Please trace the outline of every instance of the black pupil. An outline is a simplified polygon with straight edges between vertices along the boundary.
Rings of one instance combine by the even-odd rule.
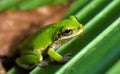
[[[65,33],[70,33],[72,31],[70,30],[65,30],[64,34]]]
[[[72,32],[72,30],[70,29],[68,29],[64,31],[63,34],[65,36],[67,36],[71,34]]]

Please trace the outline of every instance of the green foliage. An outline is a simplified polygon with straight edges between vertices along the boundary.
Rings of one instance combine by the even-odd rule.
[[[53,1],[49,0],[0,0],[0,11],[3,11],[8,9],[12,9],[17,10],[15,9],[26,10],[36,8],[40,6],[49,5],[54,5],[64,3],[70,0],[51,0]]]
[[[1,0],[0,3],[0,11],[2,11],[9,8],[10,7],[22,1],[20,0]]]
[[[75,15],[78,19],[84,26],[84,33],[79,37],[77,37],[72,40],[63,46],[59,49],[57,51],[63,55],[67,53],[72,53],[71,58],[71,60],[64,64],[58,64],[50,63],[49,66],[45,67],[38,67],[28,72],[31,74],[72,74],[105,74],[103,73],[110,74],[114,74],[119,73],[119,61],[118,61],[120,58],[120,10],[120,0],[97,0],[88,1],[86,0],[82,2],[83,1],[81,0],[77,0],[71,6],[69,10],[66,14],[64,18],[68,17],[70,15]],[[8,71],[8,74],[15,74],[16,70],[14,70],[19,68],[15,68]],[[24,70],[20,69],[19,70],[24,73]],[[77,3],[78,3],[78,5],[74,4]],[[74,9],[75,8],[77,9]]]

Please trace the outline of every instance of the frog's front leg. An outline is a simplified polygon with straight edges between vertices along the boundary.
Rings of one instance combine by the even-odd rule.
[[[53,49],[49,49],[48,51],[48,55],[53,59],[58,62],[61,63],[67,62],[70,58],[70,56],[68,54],[63,56],[58,53]]]

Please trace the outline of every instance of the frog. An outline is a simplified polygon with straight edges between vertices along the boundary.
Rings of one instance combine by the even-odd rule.
[[[83,26],[78,20],[75,16],[72,15],[68,17],[68,18],[60,20],[56,22],[46,26],[42,28],[36,32],[27,37],[19,46],[19,50],[20,56],[15,60],[17,64],[18,65],[23,68],[26,69],[31,69],[37,66],[44,66],[48,65],[48,62],[44,60],[44,56],[48,56],[53,60],[59,63],[63,63],[68,61],[70,58],[68,54],[62,56],[61,54],[56,51],[56,50],[69,41],[75,37],[80,36],[83,31]]]

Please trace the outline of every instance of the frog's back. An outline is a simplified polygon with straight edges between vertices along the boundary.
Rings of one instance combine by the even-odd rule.
[[[49,45],[50,45],[53,40],[53,34],[52,36],[53,32],[50,31],[50,27],[49,29],[46,28],[48,27],[41,29],[32,35],[30,36],[25,40],[23,42],[20,46],[20,49],[23,50],[28,50],[41,49]],[[48,35],[48,33],[49,33],[49,34]],[[51,33],[51,34],[50,35],[50,33]]]
[[[20,49],[23,50],[29,50],[40,49],[38,50],[43,49],[44,49],[44,48],[52,43],[56,37],[55,37],[57,33],[61,33],[63,29],[64,31],[64,28],[75,27],[79,25],[80,25],[78,21],[75,20],[75,17],[71,16],[73,17],[68,18],[70,19],[65,19],[57,22],[53,24],[47,26],[41,29],[32,35],[27,38],[20,46]]]

